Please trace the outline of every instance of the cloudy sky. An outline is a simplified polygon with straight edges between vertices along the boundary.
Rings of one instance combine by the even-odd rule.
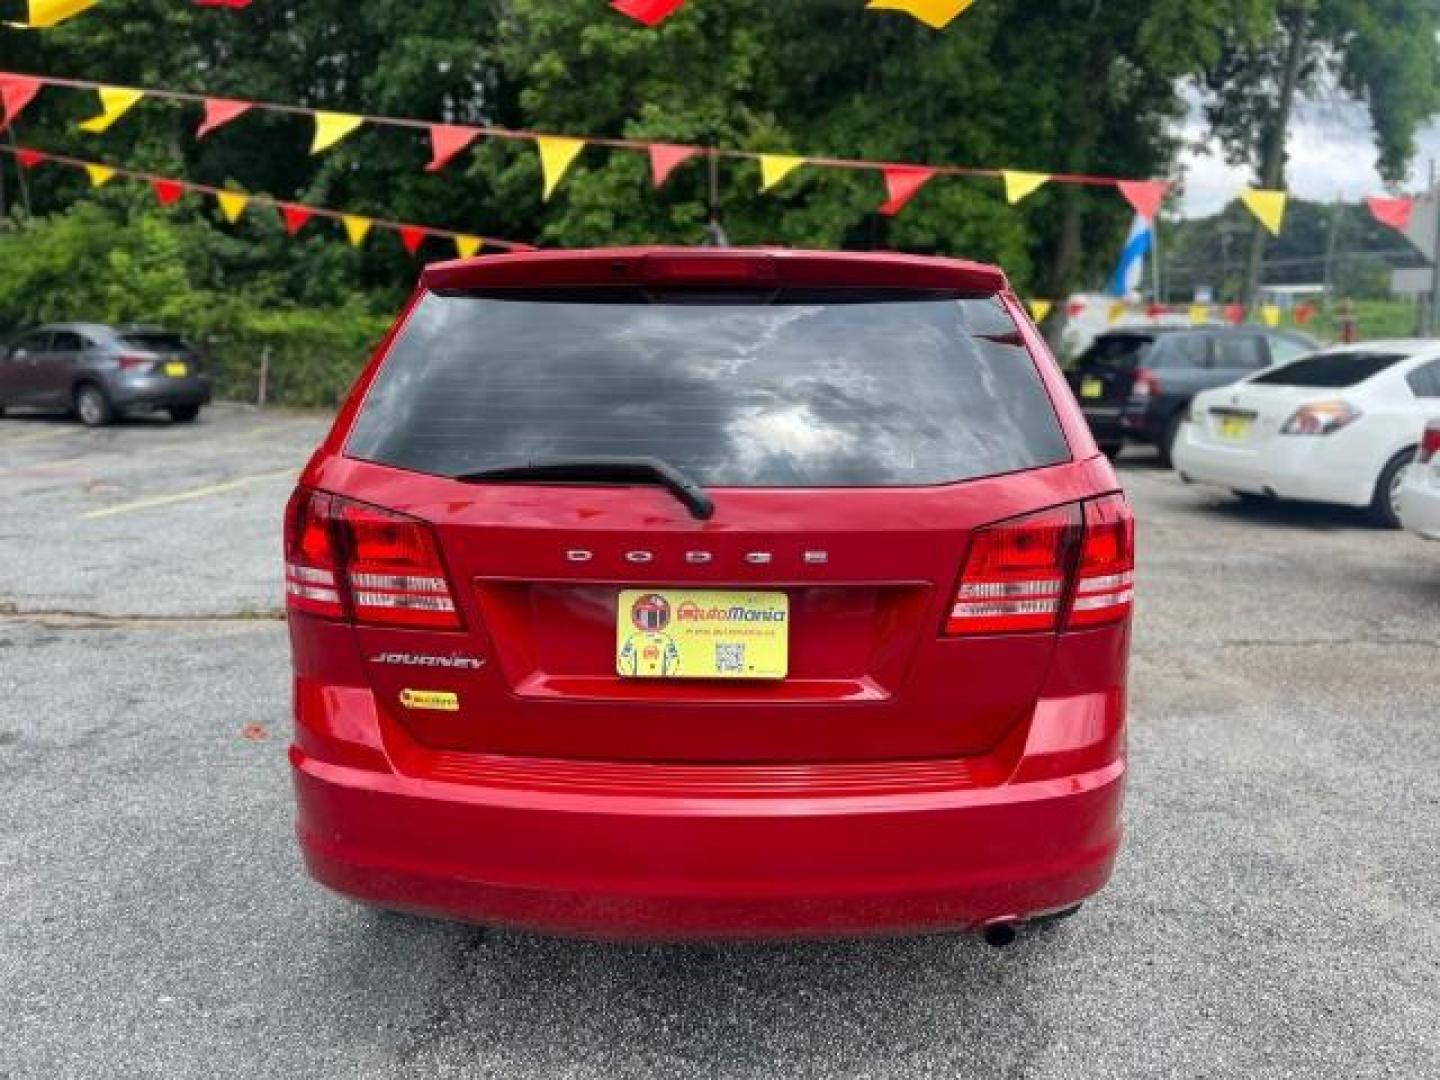
[[[1385,190],[1374,165],[1377,157],[1365,107],[1335,99],[1299,104],[1289,139],[1288,189],[1307,199],[1330,201],[1338,196],[1351,202]],[[1255,177],[1249,168],[1228,166],[1219,152],[1208,154],[1190,150],[1181,159],[1187,175],[1182,206],[1186,216],[1204,216],[1218,211]],[[1420,191],[1426,187],[1430,158],[1440,161],[1440,118],[1435,118],[1421,131],[1417,156],[1406,191]],[[1185,126],[1186,142],[1195,143],[1204,135],[1198,112]]]

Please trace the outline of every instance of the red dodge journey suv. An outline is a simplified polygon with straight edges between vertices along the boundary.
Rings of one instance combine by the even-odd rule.
[[[285,572],[293,655],[298,836],[310,872],[325,885],[375,905],[563,934],[670,939],[980,930],[999,944],[1029,919],[1068,913],[1107,882],[1120,843],[1127,663],[1133,590],[1133,517],[1059,370],[998,269],[965,262],[894,255],[658,248],[532,253],[433,265],[304,472],[285,516]]]

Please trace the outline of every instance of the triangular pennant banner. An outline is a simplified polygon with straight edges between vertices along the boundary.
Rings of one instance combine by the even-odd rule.
[[[879,208],[880,213],[890,216],[896,215],[935,174],[935,169],[909,166],[885,166],[883,172],[888,198]]]
[[[763,154],[759,157],[761,173],[761,192],[769,191],[806,162],[805,158],[796,156]]]
[[[1107,317],[1107,322],[1112,325],[1116,324],[1124,317],[1128,310],[1127,305],[1123,302],[1113,302],[1108,306]]]
[[[1157,320],[1167,314],[1167,308],[1164,304],[1156,303],[1152,303],[1147,307],[1146,312],[1148,318],[1152,320]]]
[[[432,160],[426,167],[427,172],[435,173],[441,171],[452,159],[471,145],[478,137],[480,133],[477,129],[461,126],[436,124],[429,127],[432,150]]]
[[[1241,195],[1242,202],[1272,235],[1279,235],[1283,224],[1288,196],[1286,191],[1245,188]]]
[[[402,244],[407,252],[413,256],[417,253],[428,235],[427,230],[414,226],[401,226],[398,231]]]
[[[37,95],[42,85],[38,79],[12,75],[0,75],[0,130],[18,117],[20,113]]]
[[[293,237],[313,218],[313,212],[309,207],[293,204],[281,204],[280,209],[286,232]]]
[[[29,0],[28,10],[29,16],[28,21],[22,25],[37,29],[49,28],[85,11],[96,4],[100,0]]]
[[[234,120],[252,108],[252,103],[228,99],[207,98],[204,102],[205,116],[195,135],[196,139],[202,139],[218,128]]]
[[[365,123],[365,118],[357,115],[328,112],[316,112],[313,116],[315,127],[310,154],[317,154],[333,147]]]
[[[1318,308],[1313,303],[1305,302],[1296,306],[1293,312],[1293,317],[1296,325],[1300,326],[1304,326],[1310,323],[1318,312]]]
[[[157,178],[151,180],[151,187],[157,201],[162,207],[168,207],[178,202],[185,192],[185,186],[178,181]]]
[[[1409,228],[1415,207],[1415,200],[1407,197],[1386,198],[1380,197],[1371,197],[1366,200],[1368,207],[1377,221],[1393,229],[1403,232]]]
[[[1031,316],[1033,320],[1036,324],[1042,324],[1049,316],[1054,306],[1052,301],[1044,300],[1031,300],[1028,305]]]
[[[461,235],[453,238],[458,255],[462,258],[471,258],[478,254],[484,244],[482,238],[473,236]]]
[[[1198,304],[1194,304],[1189,307],[1189,320],[1192,325],[1204,325],[1208,323],[1210,318],[1210,309],[1208,305]]]
[[[236,222],[246,209],[250,200],[248,195],[236,192],[219,192],[216,196],[223,217],[230,223]]]
[[[942,29],[973,5],[976,0],[869,0],[867,8],[873,10],[891,10],[904,12],[934,29]]]
[[[348,240],[352,246],[357,247],[362,245],[374,225],[372,219],[355,215],[343,215],[342,221]]]
[[[193,0],[194,6],[240,10],[246,8],[251,4],[252,0]]]
[[[1164,200],[1171,188],[1171,182],[1162,180],[1150,181],[1118,181],[1117,188],[1140,216],[1148,221],[1155,219]]]
[[[116,169],[103,165],[91,163],[87,163],[84,167],[93,188],[101,188],[116,176]]]
[[[78,126],[83,130],[90,133],[101,133],[107,130],[122,116],[143,98],[143,92],[125,88],[101,86],[97,89],[102,111],[96,116],[82,122]]]
[[[1067,313],[1070,318],[1077,318],[1085,311],[1087,306],[1085,301],[1081,300],[1074,300],[1067,303],[1066,309]]]
[[[1281,309],[1278,305],[1268,304],[1260,308],[1261,319],[1267,327],[1278,327],[1281,319]]]
[[[541,162],[543,182],[542,200],[549,199],[585,145],[584,140],[566,137],[548,136],[537,136],[536,141]]]
[[[1013,205],[1018,203],[1032,194],[1050,180],[1050,174],[1006,170],[1002,172],[1008,202]]]
[[[46,155],[41,152],[30,149],[21,149],[16,151],[16,158],[19,165],[26,169],[32,169],[47,160]]]
[[[662,143],[653,143],[648,148],[651,170],[652,184],[657,189],[663,186],[675,168],[699,153],[699,149],[695,147]]]
[[[1226,322],[1232,325],[1240,325],[1244,323],[1246,314],[1246,310],[1244,306],[1239,304],[1230,304],[1225,307],[1223,313]]]
[[[649,27],[655,27],[672,14],[683,4],[685,0],[612,0],[611,7],[615,10],[636,20]]]

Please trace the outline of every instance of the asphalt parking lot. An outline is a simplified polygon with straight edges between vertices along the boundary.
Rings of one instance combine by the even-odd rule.
[[[823,1077],[1418,1077],[1440,1075],[1440,545],[1368,528],[1358,514],[1299,507],[1248,507],[1185,486],[1138,454],[1121,469],[1141,522],[1141,594],[1135,645],[1127,847],[1112,886],[1076,918],[997,951],[970,937],[766,946],[623,947],[549,940],[366,912],[308,882],[295,855],[286,760],[288,670],[278,577],[280,512],[291,481],[326,425],[325,418],[219,406],[191,427],[135,422],[95,432],[52,420],[0,419],[0,1078],[159,1076]]]

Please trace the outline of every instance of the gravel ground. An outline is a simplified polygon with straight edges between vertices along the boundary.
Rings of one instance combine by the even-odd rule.
[[[283,626],[274,620],[279,506],[325,420],[217,408],[191,429],[135,424],[95,433],[34,420],[0,424],[0,745],[0,1078],[157,1076],[844,1077],[1440,1076],[1440,803],[1432,773],[1440,755],[1440,545],[1368,529],[1355,514],[1298,507],[1249,508],[1188,488],[1138,455],[1123,471],[1142,523],[1142,600],[1134,655],[1129,840],[1112,886],[1074,919],[996,951],[968,937],[762,947],[622,947],[549,940],[365,912],[307,882],[294,851],[286,767],[287,661]],[[276,475],[150,507],[128,505],[259,475]]]

